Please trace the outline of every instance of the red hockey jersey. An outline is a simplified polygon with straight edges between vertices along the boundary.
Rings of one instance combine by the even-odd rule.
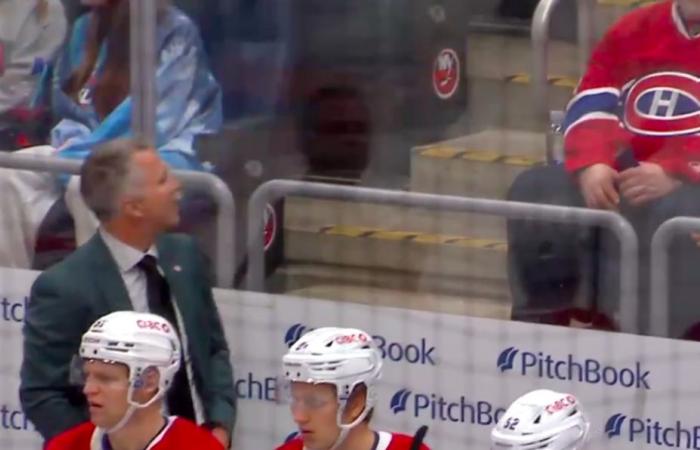
[[[611,28],[592,54],[588,69],[568,107],[564,125],[565,133],[566,167],[572,172],[596,163],[604,163],[614,167],[616,157],[620,151],[632,150],[637,160],[657,163],[668,173],[693,182],[700,182],[700,57],[700,37],[690,35],[676,2],[666,1],[637,9],[625,16]]]
[[[413,439],[412,436],[396,433],[392,433],[381,431],[376,432],[378,436],[377,445],[371,450],[410,450]],[[278,447],[276,450],[303,450],[304,447],[302,438],[297,437]],[[420,450],[431,450],[425,444],[421,444]]]
[[[199,427],[193,423],[185,419],[174,417],[169,417],[163,429],[150,443],[144,450],[223,450],[221,443],[209,432]],[[50,441],[45,450],[111,450],[103,432],[96,429],[92,422],[87,422],[57,436]]]

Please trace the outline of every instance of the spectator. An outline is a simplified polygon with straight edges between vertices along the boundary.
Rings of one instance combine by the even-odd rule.
[[[185,419],[174,416],[164,417],[162,413],[164,398],[180,366],[181,346],[173,325],[161,317],[150,314],[123,311],[109,314],[97,320],[83,336],[79,351],[80,361],[79,368],[84,378],[83,392],[90,404],[90,420],[52,439],[48,445],[47,450],[89,450],[96,447],[92,444],[98,441],[100,448],[118,450],[141,448],[155,450],[176,450],[180,449],[221,450],[222,446],[211,434]]]
[[[301,450],[305,449],[326,450],[342,449],[365,450],[377,449],[398,450],[430,450],[422,441],[425,435],[425,428],[413,437],[401,434],[373,430],[370,425],[376,402],[375,384],[381,375],[382,367],[381,355],[371,336],[360,329],[325,327],[311,331],[300,338],[283,358],[283,373],[289,386],[284,388],[278,387],[282,392],[289,392],[293,419],[299,428],[298,435],[281,446],[276,450]]]
[[[166,402],[170,413],[192,420],[209,428],[222,443],[228,446],[235,417],[236,407],[229,350],[212,294],[206,262],[192,239],[182,235],[163,234],[179,222],[180,185],[156,152],[122,139],[104,144],[89,156],[83,166],[81,190],[86,202],[101,221],[101,227],[91,240],[67,258],[41,274],[33,285],[24,325],[24,353],[21,375],[20,397],[25,413],[42,435],[47,440],[87,420],[86,399],[69,382],[70,359],[79,348],[81,334],[99,317],[113,311],[128,310],[157,313],[174,324],[183,344],[183,364],[176,376]]]
[[[93,8],[76,21],[69,41],[57,64],[53,84],[53,105],[55,115],[61,119],[51,133],[51,146],[37,147],[20,151],[26,154],[84,159],[96,145],[108,140],[131,136],[132,103],[129,96],[130,78],[129,0],[84,0]],[[167,2],[159,0],[157,34],[158,64],[156,80],[158,104],[156,122],[158,151],[166,163],[176,169],[204,170],[205,166],[198,160],[193,144],[196,135],[216,132],[221,124],[221,99],[219,87],[208,69],[197,28],[190,19]],[[30,268],[37,230],[50,208],[64,193],[63,185],[57,183],[55,178],[42,173],[2,170],[0,174],[0,207],[4,212],[3,223],[0,227],[0,266]],[[91,236],[98,223],[81,200],[78,180],[73,177],[65,193],[67,206],[75,221],[77,242],[81,245]]]
[[[36,120],[41,110],[44,87],[42,81],[48,73],[55,56],[65,39],[67,24],[61,0],[0,0],[0,150],[6,151],[29,145],[40,138],[46,138],[46,134],[39,136]]]
[[[522,174],[511,187],[509,199],[513,200],[594,208],[619,212],[631,221],[640,239],[641,299],[647,295],[649,244],[654,232],[662,222],[675,216],[700,216],[700,142],[697,118],[700,111],[696,89],[700,68],[696,55],[700,52],[700,0],[667,0],[630,12],[611,28],[592,55],[588,68],[567,111],[565,122],[565,166],[541,167]],[[575,318],[574,296],[584,276],[589,276],[591,284],[586,286],[596,307],[582,315],[606,329],[618,304],[617,279],[618,261],[614,239],[605,232],[590,232],[574,227],[511,221],[509,225],[510,273],[514,303],[513,318],[567,324]],[[681,236],[673,244],[672,292],[671,319],[675,325],[674,337],[684,335],[689,325],[699,319],[691,304],[700,292],[696,272],[700,256],[688,236]]]

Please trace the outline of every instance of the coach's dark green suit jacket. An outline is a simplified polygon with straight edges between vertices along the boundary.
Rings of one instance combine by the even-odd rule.
[[[113,311],[133,309],[116,262],[98,232],[93,238],[60,263],[41,274],[33,285],[24,325],[24,356],[21,371],[20,399],[25,413],[46,440],[88,419],[86,404],[80,388],[71,384],[69,378],[70,361],[78,352],[81,336],[96,319]],[[195,383],[203,404],[205,421],[219,424],[231,431],[235,420],[236,403],[229,352],[217,309],[213,300],[206,262],[193,240],[187,236],[171,234],[160,238],[156,244],[159,264],[164,272],[182,316],[189,343],[189,348]]]

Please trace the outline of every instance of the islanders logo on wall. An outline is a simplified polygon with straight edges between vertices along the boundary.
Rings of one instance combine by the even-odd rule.
[[[460,82],[460,61],[457,53],[453,49],[447,48],[439,52],[433,64],[433,73],[432,78],[435,94],[441,99],[446,100],[452,97],[458,90]]]
[[[264,250],[267,251],[274,243],[276,238],[277,232],[277,216],[274,208],[272,204],[267,204],[264,215]]]

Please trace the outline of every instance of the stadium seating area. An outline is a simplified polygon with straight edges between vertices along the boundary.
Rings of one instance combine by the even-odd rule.
[[[533,57],[529,11],[508,11],[507,6],[478,1],[465,11],[448,2],[432,12],[434,22],[459,23],[422,37],[411,49],[452,45],[464,60],[460,67],[464,71],[458,106],[380,102],[376,98],[405,96],[412,85],[396,80],[371,81],[373,91],[360,91],[355,88],[370,79],[365,73],[352,78],[364,55],[349,52],[329,61],[322,60],[354,33],[376,38],[357,21],[339,19],[343,11],[328,8],[324,20],[338,20],[347,33],[324,36],[300,33],[304,19],[312,23],[311,9],[290,10],[271,0],[261,1],[175,1],[198,25],[214,72],[224,91],[225,125],[218,135],[198,141],[200,155],[228,185],[237,203],[234,234],[237,246],[232,281],[241,287],[247,260],[245,249],[246,205],[253,190],[268,179],[287,178],[500,200],[517,174],[545,159],[547,124],[533,110]],[[378,205],[367,202],[291,197],[275,206],[274,240],[267,262],[267,290],[272,292],[501,318],[510,316],[504,219],[482,215]],[[576,20],[572,1],[557,7],[553,20],[548,69],[550,110],[563,110],[581,73],[575,34],[565,24]],[[44,268],[72,249],[71,223],[59,204],[42,227],[35,267]],[[599,0],[593,8],[595,35],[599,37],[618,16],[644,2]],[[430,63],[388,50],[372,59],[378,79],[388,67],[399,66],[391,74],[421,70]],[[197,205],[184,230],[201,234],[203,245],[213,251],[214,205]],[[410,104],[411,114],[422,118],[451,110],[436,122],[422,128],[407,119],[385,120]],[[366,9],[355,12],[387,26],[395,23]],[[306,77],[319,79],[313,87],[297,82],[299,66]],[[324,63],[342,65],[345,73],[325,73]],[[70,17],[79,13],[79,2],[64,1]],[[425,25],[404,20],[398,25],[420,31]],[[310,110],[336,118],[332,121],[315,119]]]

